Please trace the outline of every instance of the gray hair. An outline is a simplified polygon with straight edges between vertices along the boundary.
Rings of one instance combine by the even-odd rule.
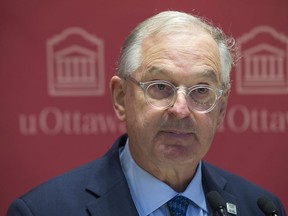
[[[175,11],[164,11],[144,21],[137,26],[130,34],[127,38],[122,47],[117,67],[117,76],[124,77],[131,74],[137,70],[141,65],[141,55],[140,57],[141,49],[141,45],[144,39],[154,34],[161,32],[167,33],[168,34],[172,31],[184,31],[189,27],[194,26],[199,27],[211,35],[216,42],[218,46],[220,54],[221,72],[221,77],[223,84],[225,88],[230,84],[230,73],[232,65],[234,61],[233,51],[234,43],[234,39],[226,37],[222,30],[209,24],[203,19],[186,13]]]

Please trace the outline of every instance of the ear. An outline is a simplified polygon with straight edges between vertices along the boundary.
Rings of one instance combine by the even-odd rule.
[[[219,114],[217,122],[217,128],[220,128],[224,121],[225,116],[227,108],[228,100],[230,92],[230,84],[226,91],[224,95],[221,98],[219,102]]]
[[[124,121],[126,117],[125,112],[125,96],[126,90],[125,85],[123,81],[120,77],[116,76],[113,76],[110,81],[110,90],[112,97],[112,99],[113,107],[117,116],[120,121]]]

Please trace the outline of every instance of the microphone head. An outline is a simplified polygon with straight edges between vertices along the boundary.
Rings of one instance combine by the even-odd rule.
[[[276,206],[275,205],[272,200],[271,200],[266,197],[260,197],[257,201],[257,203],[258,207],[262,210],[265,215],[273,215],[278,214],[278,210]]]
[[[226,205],[224,200],[220,194],[216,191],[210,191],[207,195],[207,199],[209,203],[214,211],[218,211],[220,209],[226,209]]]

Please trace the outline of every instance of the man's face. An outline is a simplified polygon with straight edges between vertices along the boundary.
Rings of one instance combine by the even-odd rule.
[[[162,110],[156,109],[146,103],[144,93],[140,87],[126,80],[125,92],[123,99],[124,113],[122,117],[126,124],[129,140],[130,149],[133,157],[137,164],[146,170],[152,172],[158,169],[171,167],[192,166],[196,167],[198,163],[208,151],[214,136],[217,127],[221,122],[223,118],[226,104],[226,98],[221,98],[216,106],[211,112],[203,114],[195,112],[191,112],[188,108],[186,99],[184,93],[179,93],[174,104],[166,110]],[[151,37],[145,40],[142,46],[142,61],[141,68],[131,75],[137,80],[144,82],[155,80],[163,80],[168,81],[177,86],[182,86],[189,87],[200,84],[205,84],[217,88],[221,88],[221,82],[219,53],[216,42],[207,34],[200,32],[192,35],[182,34],[177,34],[169,37],[161,35]]]

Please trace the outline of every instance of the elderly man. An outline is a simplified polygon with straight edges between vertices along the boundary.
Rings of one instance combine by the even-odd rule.
[[[268,197],[274,212],[278,211],[280,215],[286,215],[281,202],[272,194],[236,176],[202,161],[210,147],[215,133],[224,118],[230,87],[230,73],[233,57],[229,43],[222,31],[209,25],[199,18],[180,12],[167,11],[158,14],[141,23],[128,37],[122,49],[116,76],[111,77],[110,86],[115,111],[119,119],[125,123],[128,133],[119,138],[112,147],[102,158],[47,182],[16,200],[7,211],[9,216],[25,215],[46,216],[68,215],[128,216],[139,215],[143,216],[226,215],[236,215],[249,216],[264,215],[257,205],[257,201],[261,197]],[[267,205],[261,198],[259,206]]]

